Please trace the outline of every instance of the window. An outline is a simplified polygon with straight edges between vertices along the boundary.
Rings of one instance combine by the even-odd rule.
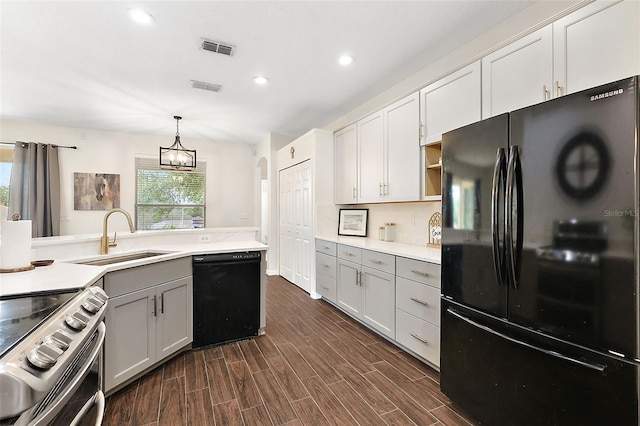
[[[141,230],[205,228],[205,214],[206,162],[198,162],[195,171],[179,171],[160,169],[157,159],[136,158],[136,202],[135,211],[136,229]]]
[[[9,189],[13,158],[14,147],[13,143],[0,143],[0,220],[7,220],[7,214],[9,198]]]

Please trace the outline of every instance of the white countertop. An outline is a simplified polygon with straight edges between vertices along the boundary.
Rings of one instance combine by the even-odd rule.
[[[435,248],[418,245],[382,241],[370,238],[333,236],[316,236],[316,240],[323,240],[365,249],[428,262],[439,264],[441,263],[441,252],[440,248]]]
[[[40,267],[28,271],[0,274],[0,297],[6,297],[28,293],[67,290],[84,287],[92,284],[106,273],[111,271],[155,263],[187,256],[204,254],[227,253],[241,251],[260,251],[265,250],[269,247],[256,241],[228,241],[224,242],[164,244],[148,246],[143,250],[122,251],[112,250],[108,255],[84,257],[75,261],[87,261],[105,258],[110,255],[114,256],[145,251],[167,252],[161,255],[100,266],[77,264],[72,261],[54,261],[53,265]]]

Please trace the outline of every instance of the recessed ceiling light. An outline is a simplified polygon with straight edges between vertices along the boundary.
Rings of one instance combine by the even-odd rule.
[[[139,9],[129,9],[128,11],[129,15],[132,20],[140,25],[149,25],[154,23],[154,19],[152,15]]]
[[[342,55],[338,60],[339,64],[345,66],[349,65],[353,63],[354,59],[352,56],[348,55]]]
[[[265,85],[268,81],[268,79],[266,77],[262,76],[257,76],[253,78],[253,80],[254,82],[259,85]]]

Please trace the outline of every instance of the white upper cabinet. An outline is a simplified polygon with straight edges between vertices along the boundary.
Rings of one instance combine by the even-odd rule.
[[[552,55],[552,27],[549,25],[502,48],[482,58],[482,117],[487,118],[550,99],[553,82]]]
[[[379,111],[357,122],[358,132],[358,141],[359,169],[360,173],[359,180],[358,203],[381,202],[384,180],[384,155],[385,151],[384,130],[384,120],[382,111]]]
[[[431,84],[420,91],[421,120],[423,127],[421,145],[430,144],[441,140],[443,133],[480,120],[481,116],[481,61],[477,61]]]
[[[348,204],[357,202],[357,187],[358,171],[357,167],[358,155],[357,127],[355,123],[335,133],[334,138],[334,153],[335,175],[334,202],[337,204]]]
[[[417,92],[389,106],[383,110],[385,129],[385,177],[382,188],[383,201],[387,202],[408,201],[417,201],[420,197],[420,157],[419,134],[419,93]]]
[[[613,2],[609,1],[596,1],[553,23],[554,41],[554,72],[556,96],[567,94],[635,75],[640,73],[640,2],[634,1]]]

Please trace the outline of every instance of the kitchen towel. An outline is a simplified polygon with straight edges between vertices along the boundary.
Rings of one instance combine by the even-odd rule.
[[[16,221],[0,221],[0,270],[8,271],[13,269],[26,268],[31,265],[31,244],[32,224],[31,220],[20,220]]]

